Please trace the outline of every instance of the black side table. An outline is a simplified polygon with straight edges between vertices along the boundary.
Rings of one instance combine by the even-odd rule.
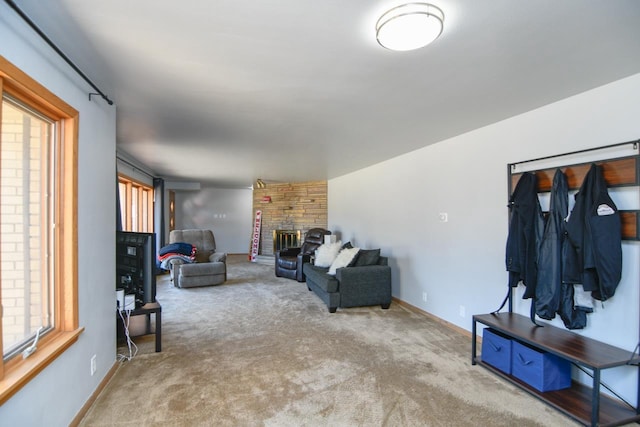
[[[129,315],[130,316],[146,315],[146,320],[145,333],[141,335],[155,334],[155,352],[161,352],[161,313],[162,309],[160,304],[157,301],[153,303],[148,303],[136,309],[130,310]],[[155,314],[155,332],[151,328],[151,314]],[[126,310],[121,313],[126,317]],[[117,320],[120,320],[119,315]],[[141,336],[140,334],[135,336]]]

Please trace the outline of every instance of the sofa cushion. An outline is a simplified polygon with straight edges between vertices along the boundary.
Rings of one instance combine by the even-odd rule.
[[[380,254],[380,249],[372,249],[370,250],[360,250],[358,254],[357,258],[354,264],[356,266],[362,266],[377,265],[379,260]]]
[[[192,244],[197,248],[198,252],[203,251],[209,251],[213,252],[216,248],[215,239],[211,230],[197,229],[188,229],[184,230],[171,230],[169,237],[170,243],[177,242],[186,242]]]
[[[197,250],[196,253],[195,259],[197,263],[204,263],[209,261],[209,258],[212,253],[212,251],[208,250]]]
[[[282,268],[283,268],[290,270],[295,270],[297,267],[297,256],[295,257],[282,256],[278,258],[278,265]]]
[[[327,273],[327,274],[331,275],[335,275],[338,268],[343,268],[348,266],[358,254],[359,248],[350,248],[348,249],[342,249],[336,258],[331,265]]]
[[[224,263],[220,262],[216,262],[212,263],[208,262],[204,263],[184,264],[180,266],[180,275],[187,277],[194,276],[202,276],[218,274],[224,274],[226,270]]]
[[[214,275],[182,276],[181,275],[176,285],[181,288],[190,288],[195,287],[208,286],[219,285],[225,282],[225,274],[216,274]]]
[[[215,252],[216,253],[212,253],[209,257],[209,262],[221,262],[226,263],[227,253]]]
[[[314,264],[320,267],[330,267],[332,263],[337,256],[342,246],[342,242],[338,240],[338,242],[326,244],[321,245],[315,252],[315,260]]]
[[[321,289],[325,292],[332,293],[337,292],[339,287],[339,283],[335,277],[327,274],[328,268],[324,267],[320,267],[309,263],[305,263],[303,268],[305,273],[307,282],[312,282]]]
[[[312,255],[315,251],[320,245],[315,243],[309,242],[304,242],[300,249],[300,253],[306,255]]]

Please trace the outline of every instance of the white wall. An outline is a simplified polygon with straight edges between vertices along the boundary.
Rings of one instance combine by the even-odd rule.
[[[67,426],[97,387],[116,360],[116,337],[114,312],[115,214],[115,107],[108,105],[98,97],[88,100],[89,87],[2,1],[0,8],[0,54],[80,112],[79,130],[78,235],[79,265],[79,324],[86,329],[76,342],[61,356],[0,407],[0,424],[18,426]],[[97,373],[90,376],[90,357],[97,354]]]
[[[213,230],[216,241],[217,251],[221,252],[246,254],[249,249],[252,227],[252,189],[225,189],[203,186],[199,191],[175,191],[176,209],[176,229],[187,229],[192,228]]]
[[[329,228],[342,234],[342,241],[351,240],[355,246],[368,248],[381,247],[383,254],[390,257],[394,296],[465,329],[471,330],[471,315],[491,312],[497,309],[507,290],[504,255],[508,224],[507,163],[536,158],[638,139],[640,135],[640,74],[436,144],[329,181]],[[640,250],[638,242],[623,243],[624,276],[615,296],[589,316],[587,328],[580,333],[632,351],[637,344],[640,300],[638,295]],[[603,373],[603,379],[634,403],[636,374],[632,368],[621,368]],[[528,315],[529,301],[521,301],[523,286],[519,285],[515,311]],[[639,209],[636,189],[634,206],[617,206],[628,209]],[[441,212],[447,212],[449,221],[444,223],[438,220]],[[429,133],[428,119],[423,132]],[[423,302],[423,292],[427,292],[427,302]],[[465,315],[461,316],[460,306],[464,307]],[[558,318],[553,324],[562,325]]]

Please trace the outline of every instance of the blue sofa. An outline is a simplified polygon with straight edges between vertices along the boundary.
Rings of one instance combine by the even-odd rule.
[[[388,309],[391,302],[391,270],[388,264],[388,258],[380,256],[376,264],[372,265],[346,267],[337,269],[335,276],[327,274],[329,268],[319,267],[309,263],[303,264],[303,270],[306,277],[307,286],[310,291],[314,291],[327,306],[330,313],[335,313],[338,307],[343,308],[363,306],[381,305],[382,309]]]

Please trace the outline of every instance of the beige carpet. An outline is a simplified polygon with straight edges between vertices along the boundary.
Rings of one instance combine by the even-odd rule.
[[[227,283],[221,286],[189,289],[175,289],[165,275],[158,282],[158,298],[163,308],[163,351],[155,354],[153,337],[137,338],[140,348],[137,357],[124,363],[82,421],[83,426],[465,426],[573,426],[571,420],[480,367],[470,365],[470,338],[393,303],[388,311],[377,307],[342,309],[331,315],[323,303],[300,282],[274,277],[272,266],[248,263],[243,255],[229,260]]]

